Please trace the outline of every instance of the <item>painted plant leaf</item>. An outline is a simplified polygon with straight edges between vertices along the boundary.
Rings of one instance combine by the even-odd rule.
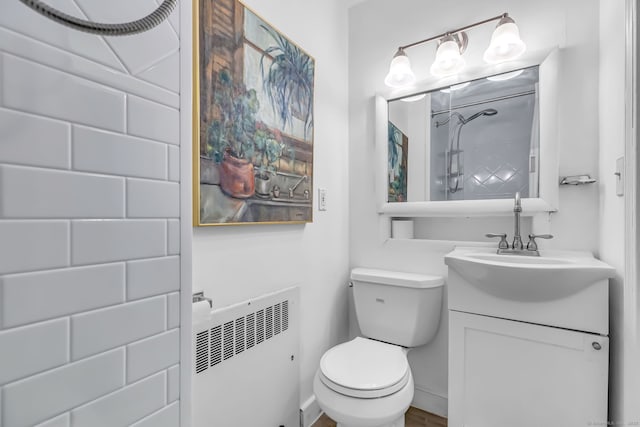
[[[260,66],[262,71],[263,87],[273,109],[282,124],[283,130],[287,124],[291,125],[294,111],[300,112],[304,124],[305,138],[313,125],[313,95],[314,65],[312,59],[296,46],[288,41],[285,37],[266,26],[260,25],[270,36],[276,44],[266,49],[261,57]],[[269,66],[265,67],[265,57],[274,58]]]

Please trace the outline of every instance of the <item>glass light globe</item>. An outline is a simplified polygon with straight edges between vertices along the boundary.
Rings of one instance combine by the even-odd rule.
[[[511,60],[515,59],[524,53],[526,49],[525,43],[521,40],[518,27],[510,17],[506,17],[501,19],[493,33],[490,44],[483,56],[485,62],[492,64]]]
[[[392,88],[400,88],[408,86],[416,82],[416,78],[411,68],[409,59],[403,50],[401,48],[396,54],[391,62],[389,71],[384,81],[386,85]]]
[[[462,70],[466,63],[460,52],[460,47],[451,35],[443,37],[442,41],[437,50],[435,60],[430,69],[431,73],[435,76],[442,77],[455,74]]]

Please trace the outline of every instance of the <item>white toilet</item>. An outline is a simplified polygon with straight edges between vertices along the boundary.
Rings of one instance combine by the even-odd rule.
[[[404,427],[404,415],[414,396],[414,382],[406,356],[410,349],[428,343],[434,336],[438,328],[441,311],[444,278],[437,276],[358,268],[354,268],[351,273],[356,314],[363,337],[359,337],[329,349],[321,359],[319,368],[315,376],[313,387],[320,408],[341,427]]]

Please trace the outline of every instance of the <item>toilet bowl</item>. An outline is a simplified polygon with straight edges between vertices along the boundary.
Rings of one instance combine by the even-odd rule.
[[[408,408],[414,395],[414,382],[406,357],[407,349],[394,345],[358,337],[353,340],[332,348],[324,354],[314,380],[314,391],[319,405],[329,417],[338,422],[338,427],[404,427],[404,413]]]
[[[357,268],[351,272],[357,318],[363,336],[329,349],[322,357],[313,382],[313,389],[320,408],[341,427],[404,427],[404,414],[410,405],[414,394],[414,381],[406,355],[410,349],[428,343],[437,331],[441,314],[443,278],[436,276]]]

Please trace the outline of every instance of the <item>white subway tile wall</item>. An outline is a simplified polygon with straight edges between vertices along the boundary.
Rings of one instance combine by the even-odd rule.
[[[177,402],[166,407],[144,419],[131,426],[133,427],[173,427],[179,425],[179,407]]]
[[[74,34],[71,42],[69,31],[61,31],[58,24],[48,20],[38,20],[36,25],[33,20],[33,12],[18,2],[3,2],[3,12],[0,16],[0,26],[28,36],[30,38],[41,41],[47,44],[88,58],[95,62],[117,70],[124,71],[124,67],[115,54],[108,46],[103,38],[83,33]],[[55,6],[66,13],[83,18],[87,18],[73,1],[56,1]],[[27,30],[24,23],[32,23]]]
[[[126,426],[140,419],[148,414],[158,410],[165,406],[166,397],[165,393],[166,381],[166,372],[160,372],[150,377],[142,380],[73,410],[71,414],[72,424],[78,426],[107,427]],[[133,406],[131,402],[137,403]]]
[[[71,319],[71,355],[73,360],[78,360],[91,355],[130,343],[161,332],[166,329],[166,296],[151,298],[75,315]]]
[[[106,41],[113,49],[129,71],[134,75],[142,72],[158,63],[160,59],[166,58],[170,54],[178,49],[179,41],[169,22],[165,23],[146,32],[137,35],[136,43],[130,43],[127,37],[109,37]],[[126,9],[129,16],[136,17],[142,17],[154,10],[158,6],[154,0],[137,1],[123,0],[111,0],[107,2],[86,0],[78,2],[82,10],[90,19],[103,22],[117,22],[122,19],[123,14],[119,11]]]
[[[179,145],[179,110],[143,99],[137,96],[129,95],[127,109],[127,125],[129,134],[165,142],[176,145]]]
[[[105,38],[73,31],[39,16],[19,2],[8,2],[0,18],[0,427],[69,427],[94,426],[179,427],[180,232],[179,42],[177,9],[169,20],[145,34],[123,38]],[[107,22],[135,20],[157,7],[157,0],[97,2],[89,0],[72,0],[54,4],[69,14]]]
[[[17,369],[11,371],[3,369],[0,373],[0,383],[6,383],[56,367],[66,364],[69,360],[69,339],[68,335],[69,325],[69,319],[62,318],[51,321],[19,328],[13,328],[0,335],[0,366],[12,366]],[[40,350],[46,347],[46,351]]]
[[[167,369],[179,362],[179,329],[175,329],[132,344],[127,346],[127,382],[129,383],[138,380],[163,369]]]
[[[25,272],[55,268],[66,267],[70,265],[70,240],[69,236],[70,226],[68,221],[39,221],[5,220],[0,219],[0,274],[19,272]]]
[[[180,294],[177,292],[168,295],[168,299],[167,301],[168,307],[167,328],[171,329],[179,327],[180,323]]]
[[[159,85],[177,93],[179,89],[179,54],[179,52],[177,51],[162,61],[151,67],[144,72],[139,75],[148,81]]]
[[[70,149],[71,141],[69,124],[25,113],[8,110],[0,108],[0,136],[3,140],[0,144],[0,162],[25,165],[29,165],[52,168],[69,169]]]
[[[4,276],[0,281],[0,293],[4,297],[0,301],[0,313],[2,313],[2,325],[6,328],[74,314],[125,302],[125,263],[114,263],[83,267],[49,270],[45,271]]]
[[[6,165],[0,165],[0,194],[2,195],[0,205],[0,218],[124,218],[124,208],[125,178],[89,174],[30,167]]]
[[[167,236],[168,240],[167,245],[168,251],[168,255],[176,255],[180,253],[180,220],[173,220],[169,219],[167,222]]]
[[[86,79],[8,54],[3,54],[2,81],[3,85],[2,100],[3,106],[17,110],[30,112],[44,116],[121,132],[125,130],[125,104],[126,94]],[[87,108],[87,102],[92,102],[92,108]]]
[[[180,180],[180,165],[179,148],[174,146],[169,146],[168,149],[169,165],[168,176],[170,181],[176,181],[176,182]]]
[[[172,402],[178,400],[179,396],[180,386],[180,372],[179,365],[175,365],[168,370],[168,391],[167,389],[168,394],[167,398],[168,402]]]
[[[91,264],[142,258],[155,257],[166,255],[166,220],[79,220],[71,222],[71,261],[75,265]]]
[[[73,159],[72,163],[75,170],[115,175],[130,176],[162,180],[166,179],[167,171],[164,167],[167,163],[167,148],[166,144],[115,133],[78,126],[73,126]]]
[[[37,424],[36,427],[70,427],[70,413],[65,413],[57,417],[49,420],[42,423]]]
[[[180,270],[180,257],[165,257],[135,261],[130,261],[127,265],[127,300],[133,300],[179,290]]]
[[[167,182],[127,178],[127,216],[131,218],[148,218],[152,217],[175,218],[179,218],[179,183]]]
[[[88,358],[17,381],[3,387],[3,425],[10,426],[27,427],[69,410],[121,388],[125,385],[124,371],[125,367],[125,350],[121,348]]]

